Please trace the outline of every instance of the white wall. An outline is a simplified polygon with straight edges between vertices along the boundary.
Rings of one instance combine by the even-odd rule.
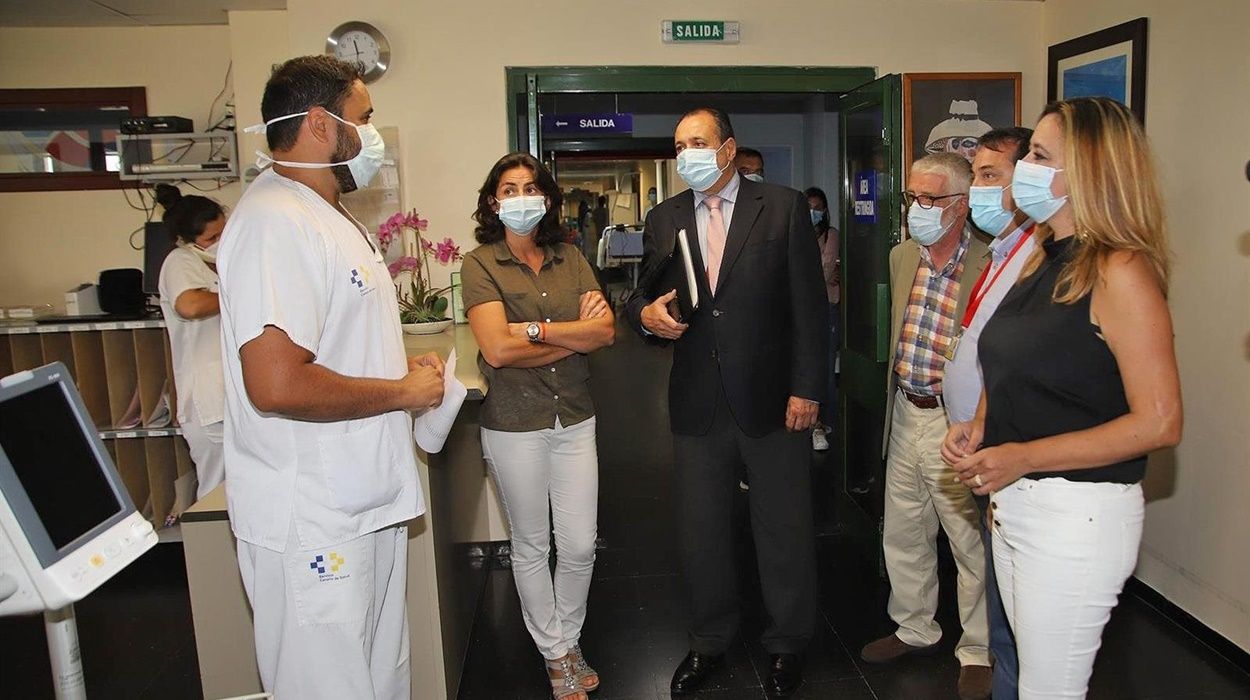
[[[1153,499],[1147,509],[1143,547],[1137,576],[1175,603],[1240,646],[1250,651],[1250,550],[1245,539],[1250,530],[1250,508],[1245,507],[1250,488],[1250,282],[1250,186],[1244,171],[1250,152],[1250,53],[1245,42],[1250,23],[1250,3],[1234,0],[1183,3],[1172,0],[1046,0],[1044,44],[1049,45],[1143,16],[1149,18],[1146,125],[1162,178],[1175,264],[1170,298],[1185,405],[1185,435],[1176,452],[1152,460],[1147,485]]]

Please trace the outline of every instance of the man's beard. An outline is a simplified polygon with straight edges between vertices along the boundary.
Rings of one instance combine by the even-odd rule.
[[[336,146],[331,162],[338,163],[349,160],[357,154],[361,147],[348,136],[346,125],[340,123],[336,140]],[[335,165],[330,168],[336,179],[340,193],[345,194],[357,190],[358,186],[347,165]]]

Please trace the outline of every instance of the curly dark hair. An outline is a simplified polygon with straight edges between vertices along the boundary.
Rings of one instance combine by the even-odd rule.
[[[494,209],[496,191],[503,174],[516,167],[525,167],[534,175],[535,185],[549,201],[547,211],[533,235],[536,244],[540,246],[554,245],[566,240],[565,232],[560,223],[563,200],[558,184],[547,168],[529,153],[515,152],[502,157],[491,169],[479,191],[477,207],[472,217],[476,222],[475,237],[480,244],[492,243],[505,239],[505,228]]]

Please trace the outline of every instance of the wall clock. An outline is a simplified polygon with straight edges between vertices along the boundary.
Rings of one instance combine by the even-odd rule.
[[[390,47],[386,37],[375,27],[365,22],[353,21],[342,24],[331,31],[326,40],[326,53],[344,61],[359,65],[364,83],[372,83],[382,76],[388,69],[390,61]]]

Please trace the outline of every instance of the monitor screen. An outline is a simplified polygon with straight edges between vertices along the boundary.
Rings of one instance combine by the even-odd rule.
[[[123,507],[104,472],[92,444],[84,433],[87,428],[81,424],[61,383],[52,383],[0,402],[0,445],[53,546],[60,550],[122,511]],[[29,540],[37,537],[26,522],[21,522]]]
[[[152,221],[145,223],[144,247],[143,292],[149,295],[159,295],[159,280],[160,272],[166,257],[173,249],[175,245],[169,234],[167,225],[163,222]]]

